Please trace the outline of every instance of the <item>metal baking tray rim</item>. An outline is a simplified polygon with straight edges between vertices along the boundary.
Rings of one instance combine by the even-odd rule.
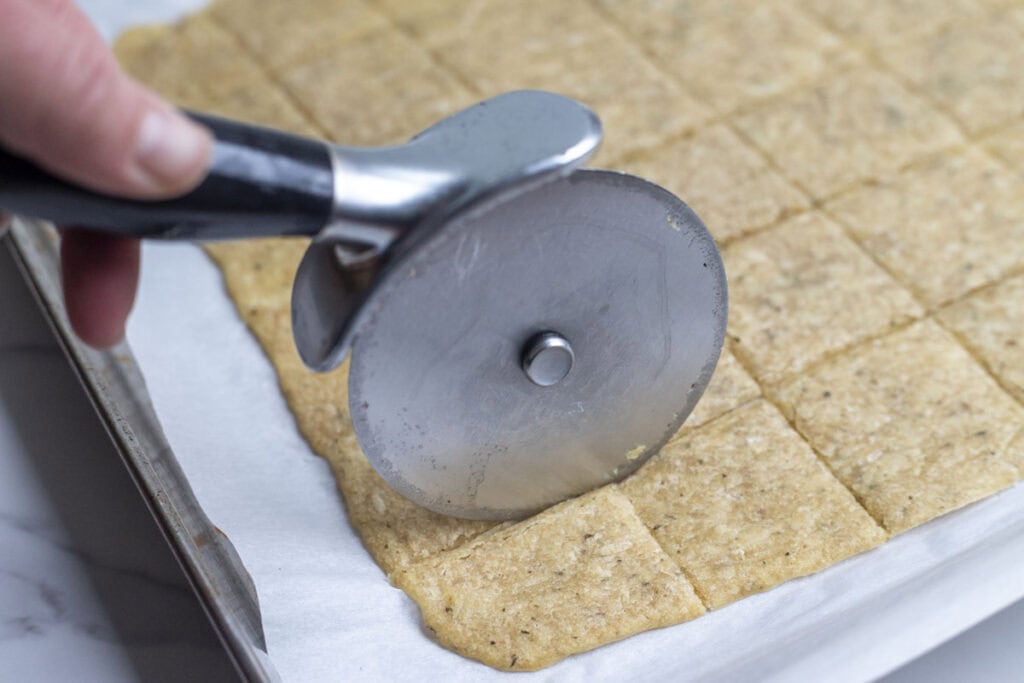
[[[63,302],[60,279],[58,237],[51,224],[15,217],[0,237],[9,250],[159,528],[175,556],[241,678],[247,681],[276,681],[280,679],[268,658],[255,585],[229,539],[210,521],[201,508],[165,436],[150,401],[142,374],[126,342],[102,352],[82,344],[71,330]]]

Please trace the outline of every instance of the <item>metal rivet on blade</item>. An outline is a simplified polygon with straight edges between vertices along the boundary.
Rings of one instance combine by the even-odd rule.
[[[572,348],[567,339],[554,332],[545,332],[532,337],[525,346],[522,358],[522,368],[530,380],[535,384],[542,387],[552,386],[566,377],[572,368],[575,357]]]

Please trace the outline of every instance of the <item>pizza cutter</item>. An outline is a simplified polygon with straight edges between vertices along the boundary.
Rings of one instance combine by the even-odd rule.
[[[209,175],[197,189],[178,200],[143,202],[96,194],[53,178],[28,162],[0,152],[0,208],[10,212],[139,237],[206,240],[306,234],[313,238],[296,274],[292,297],[293,336],[303,361],[315,371],[334,369],[350,352],[349,409],[359,442],[372,465],[392,487],[417,503],[441,513],[476,519],[515,519],[629,474],[659,450],[688,417],[711,378],[723,342],[727,308],[726,278],[717,248],[702,222],[683,201],[652,183],[618,172],[579,169],[600,142],[601,126],[591,110],[572,100],[542,91],[520,91],[497,96],[445,119],[403,145],[371,149],[343,147],[224,119],[193,115],[213,131],[215,142]]]

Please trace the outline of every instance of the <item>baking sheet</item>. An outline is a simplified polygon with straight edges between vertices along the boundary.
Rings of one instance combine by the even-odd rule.
[[[301,439],[279,391],[272,368],[238,318],[213,265],[200,250],[190,245],[146,244],[141,293],[127,332],[167,438],[206,513],[231,539],[256,585],[269,655],[284,680],[488,680],[509,677],[563,681],[628,678],[632,680],[868,680],[884,674],[1024,595],[1024,485],[1014,488],[896,538],[880,548],[819,573],[731,605],[686,624],[647,633],[567,660],[535,674],[504,674],[440,648],[421,626],[417,608],[402,592],[391,587],[349,526],[329,468]]]
[[[47,224],[15,218],[8,227],[0,226],[0,247],[7,249],[23,275],[115,447],[130,476],[202,604],[239,674],[246,680],[274,680],[267,658],[255,588],[229,540],[214,527],[199,505],[159,426],[141,375],[125,342],[103,352],[86,346],[71,331],[64,308],[60,282],[57,233]]]

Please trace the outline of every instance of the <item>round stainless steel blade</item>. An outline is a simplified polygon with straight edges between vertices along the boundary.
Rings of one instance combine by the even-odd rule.
[[[350,408],[359,442],[375,468],[391,486],[419,504],[445,514],[482,519],[514,519],[629,474],[660,449],[690,413],[711,378],[724,337],[727,308],[726,278],[716,246],[700,219],[677,197],[639,178],[613,172],[585,170],[520,193],[511,192],[479,204],[431,231],[389,264],[368,301],[364,325],[355,334],[350,373]],[[523,371],[542,333],[554,333],[571,346],[571,370],[550,386],[540,386]],[[557,372],[543,381],[560,377],[570,356],[555,339]]]

